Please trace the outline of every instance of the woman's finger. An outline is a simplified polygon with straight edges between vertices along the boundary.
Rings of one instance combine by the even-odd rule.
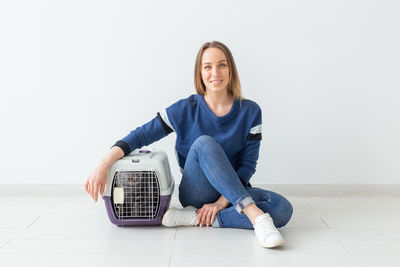
[[[101,186],[100,190],[100,194],[103,195],[105,188],[105,183],[102,183]]]
[[[101,186],[97,183],[95,183],[94,190],[94,198],[95,202],[97,202],[98,196],[99,186]]]
[[[208,208],[206,209],[205,209],[203,213],[201,218],[201,222],[200,224],[201,226],[206,225],[208,212]]]
[[[211,226],[211,220],[213,212],[214,209],[210,209],[207,215],[207,223],[206,221],[207,226]]]
[[[198,213],[197,218],[198,224],[200,227],[201,223],[202,217],[204,210],[203,208],[202,208],[198,210]]]
[[[201,228],[203,224],[203,220],[205,219],[203,219],[205,211],[204,207],[201,209],[203,209],[199,214],[199,225]]]
[[[207,226],[208,226],[208,218],[210,213],[210,209],[207,209],[207,212],[205,212],[204,217],[204,225]]]
[[[90,180],[87,186],[87,189],[90,196],[91,194],[91,183]]]
[[[200,208],[196,210],[196,213],[199,214],[202,210],[202,208]]]
[[[91,187],[91,195],[94,200],[94,186],[95,188],[94,182],[92,182]]]
[[[218,211],[216,210],[214,210],[212,214],[211,221],[211,225],[213,223],[216,218],[216,215]]]

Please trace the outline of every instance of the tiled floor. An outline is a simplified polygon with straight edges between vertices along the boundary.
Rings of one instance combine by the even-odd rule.
[[[260,186],[284,194],[294,205],[294,214],[290,223],[280,230],[287,241],[284,246],[278,249],[264,249],[259,246],[252,230],[231,229],[195,228],[186,227],[176,228],[152,227],[116,227],[110,223],[102,201],[95,204],[83,190],[83,186],[72,186],[56,185],[52,186],[0,185],[0,266],[182,266],[194,267],[199,266],[319,266],[400,266],[400,197],[397,185],[376,191],[360,186],[359,191],[356,187],[318,186],[311,190],[313,186]],[[175,190],[171,206],[179,206]]]

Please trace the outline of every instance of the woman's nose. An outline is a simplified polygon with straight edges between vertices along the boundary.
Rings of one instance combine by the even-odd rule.
[[[212,72],[213,75],[219,74],[219,72],[218,68],[213,68],[211,72]]]

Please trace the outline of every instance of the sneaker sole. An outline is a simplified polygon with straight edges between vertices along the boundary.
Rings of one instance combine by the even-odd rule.
[[[171,212],[176,210],[176,208],[170,208],[170,210],[169,208],[163,216],[162,223],[163,226],[168,227],[173,227],[175,226],[170,226],[166,225],[166,221],[168,216]]]
[[[267,245],[265,245],[260,242],[259,243],[262,247],[267,248],[273,248],[281,246],[284,244],[285,244],[285,240],[280,240],[282,241],[279,241],[275,243]]]

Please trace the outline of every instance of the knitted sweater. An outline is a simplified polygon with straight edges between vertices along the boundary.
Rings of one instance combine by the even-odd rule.
[[[244,184],[247,184],[254,173],[259,155],[260,142],[262,138],[261,131],[262,120],[261,109],[255,102],[245,99],[240,103],[240,100],[235,99],[230,111],[226,115],[219,117],[215,115],[207,105],[203,95],[193,94],[187,98],[179,100],[162,111],[158,113],[156,117],[144,125],[133,130],[126,136],[114,144],[123,150],[125,156],[135,149],[148,145],[166,136],[172,132],[176,132],[176,141],[175,150],[179,166],[183,170],[188,153],[192,143],[198,137],[202,135],[208,135],[212,137],[221,145],[233,167]]]

